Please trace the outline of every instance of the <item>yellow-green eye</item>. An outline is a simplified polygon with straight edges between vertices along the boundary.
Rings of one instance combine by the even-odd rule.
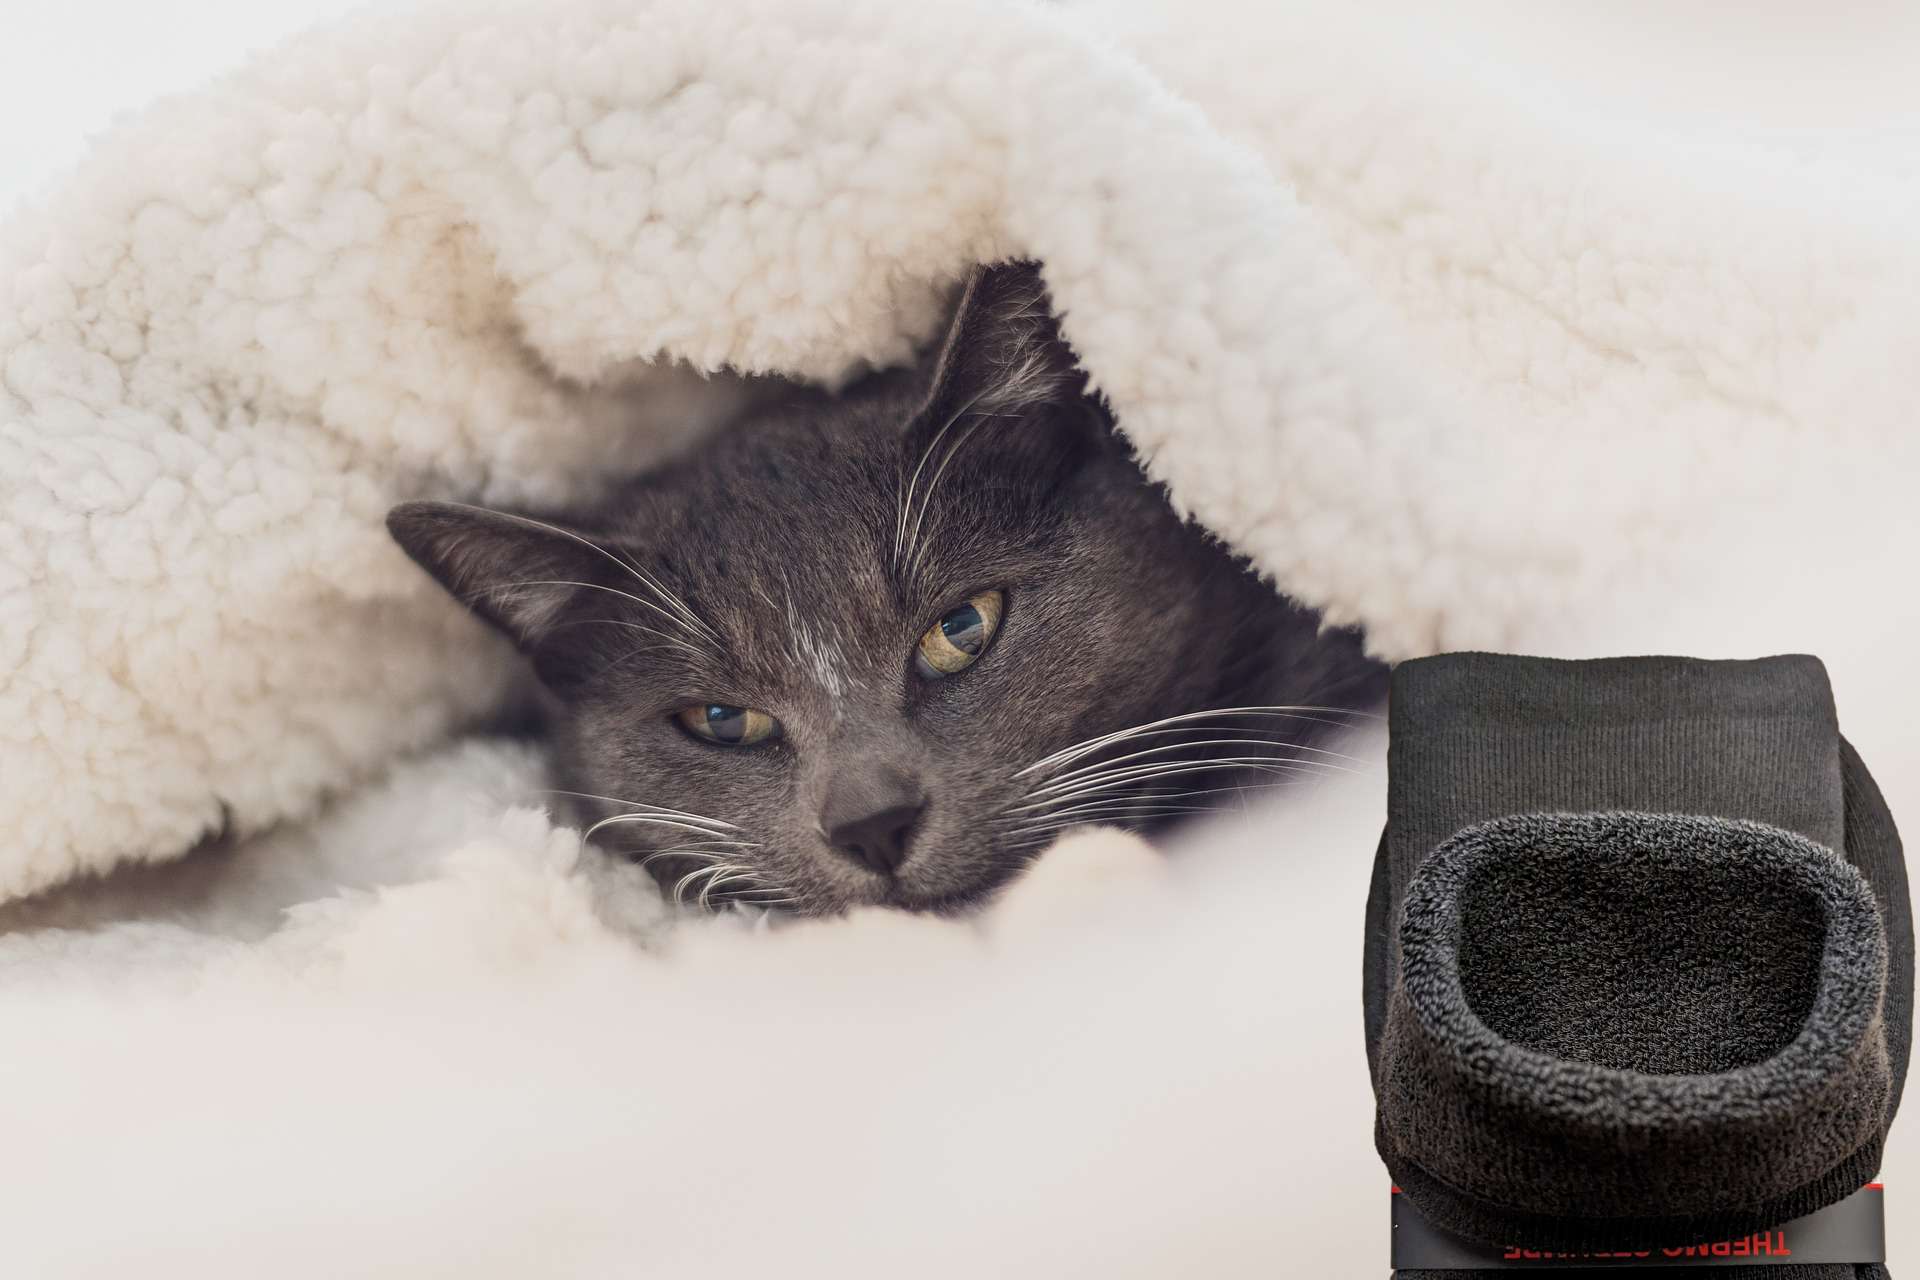
[[[915,667],[924,678],[937,679],[959,672],[975,663],[991,642],[998,628],[1003,611],[1004,597],[1002,592],[995,590],[979,594],[951,610],[922,635],[916,647]]]
[[[781,726],[775,718],[758,710],[718,704],[688,706],[675,714],[674,719],[689,733],[703,740],[726,746],[752,745],[770,740],[779,734]]]

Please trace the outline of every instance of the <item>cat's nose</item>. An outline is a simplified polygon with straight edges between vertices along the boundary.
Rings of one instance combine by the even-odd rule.
[[[846,857],[881,874],[892,876],[909,857],[913,838],[928,801],[922,789],[914,779],[885,766],[876,769],[844,772],[833,779],[821,814],[821,827],[829,844]]]

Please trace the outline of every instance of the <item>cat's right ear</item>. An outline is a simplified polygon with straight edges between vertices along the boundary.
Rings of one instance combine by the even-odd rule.
[[[1058,327],[1038,263],[1023,261],[976,269],[966,285],[937,357],[924,401],[908,425],[906,451],[925,460],[944,447],[935,475],[965,446],[977,454],[990,449],[1001,463],[1013,465],[1027,484],[1049,491],[1112,438],[1109,416],[1087,393],[1087,380]]]
[[[1059,330],[1038,263],[1021,261],[976,269],[966,283],[938,355],[922,417],[944,421],[968,412],[1011,419],[1078,402],[1087,383]]]
[[[463,605],[511,637],[522,649],[531,650],[548,631],[569,598],[597,574],[596,556],[611,556],[584,535],[551,523],[509,513],[455,503],[418,501],[397,505],[387,516],[387,527],[397,543]]]

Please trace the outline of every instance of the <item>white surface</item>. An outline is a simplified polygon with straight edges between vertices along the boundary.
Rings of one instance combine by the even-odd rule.
[[[663,932],[644,899],[598,898],[574,875],[572,838],[493,805],[524,791],[524,763],[455,751],[254,848],[254,860],[301,861],[310,883],[236,875],[211,934],[149,928],[7,940],[0,1131],[9,1133],[7,1261],[24,1274],[595,1274],[644,1266],[664,1274],[1053,1272],[1374,1275],[1385,1213],[1359,1050],[1356,934],[1379,808],[1378,774],[1304,798],[1281,817],[1237,824],[1168,883],[1122,840],[1056,852],[983,930],[879,916],[754,938],[723,929]],[[1189,130],[1109,70],[1088,102],[1048,99],[1014,53],[868,22],[916,51],[898,64],[915,101],[968,99],[971,66],[998,101],[1016,80],[1055,113],[1008,205],[962,181],[951,227],[902,218],[906,278],[924,282],[996,247],[1045,251],[1076,339],[1182,497],[1299,588],[1380,621],[1401,650],[1480,639],[1569,652],[1661,647],[1724,655],[1808,647],[1832,664],[1844,722],[1904,816],[1920,808],[1914,696],[1887,675],[1913,635],[1912,532],[1886,500],[1915,478],[1893,432],[1912,423],[1910,196],[1908,30],[1838,7],[1802,28],[1778,10],[1701,8],[1683,30],[1646,7],[1499,10],[1410,50],[1343,39],[1339,23],[1184,5],[1167,31],[1148,6],[1123,6],[1099,25],[1299,187],[1305,220],[1210,147],[1173,183],[1166,149],[1082,156],[1068,126],[1102,116]],[[78,136],[157,89],[184,88],[301,10],[115,18],[83,3],[7,23],[3,170],[16,191],[76,155]],[[1262,373],[1313,367],[1361,409],[1436,409],[1437,419],[1332,418],[1355,432],[1205,447],[1262,415],[1155,382],[1126,325],[1162,344],[1182,268],[1247,291],[1207,300],[1217,330],[1241,302],[1283,340],[1235,351]],[[848,304],[843,328],[711,329],[684,347],[819,370],[901,324],[857,264],[814,284]],[[39,780],[6,811],[39,819],[68,793],[98,857],[133,851],[166,808],[122,803],[147,777],[14,755]],[[584,305],[530,312],[529,342],[562,369],[597,371],[654,331],[592,279],[562,281]],[[506,186],[462,193],[535,281],[553,237],[595,225],[582,201]],[[119,208],[220,158],[125,149],[59,227],[70,242],[112,243]],[[599,407],[556,396],[534,378],[502,396],[554,424],[514,483],[559,485],[590,456]],[[471,637],[372,558],[361,584],[423,629],[383,631],[395,669]],[[276,72],[203,117],[190,102],[172,119],[262,147],[280,137],[250,105],[327,86]],[[1094,264],[1072,260],[1090,233],[1045,201],[1074,187],[1076,160],[1120,184]],[[1776,161],[1669,142],[1784,127],[1831,181],[1802,182]],[[322,754],[256,788],[256,819],[301,810],[342,771]],[[218,632],[137,636],[140,653],[245,654]],[[427,439],[454,479],[514,433]],[[458,700],[449,689],[410,730],[365,736],[364,773]],[[316,898],[264,943],[241,907]],[[1329,245],[1351,266],[1283,288],[1283,273]],[[96,706],[79,698],[65,730],[31,714],[7,721],[73,743]],[[438,37],[370,41],[381,61],[415,66]],[[648,951],[598,923],[610,900],[639,913]],[[940,136],[891,140],[899,157],[979,154]],[[246,740],[211,777],[227,786],[273,751]],[[192,240],[167,244],[148,280],[197,269]],[[302,669],[369,651],[319,632]],[[1395,512],[1418,506],[1427,538],[1381,539]],[[1144,271],[1146,318],[1131,312],[1117,265]],[[497,71],[546,37],[547,22],[498,50]],[[748,85],[777,93],[791,43]],[[459,369],[518,369],[482,343]],[[256,287],[312,283],[287,259]],[[403,431],[373,438],[379,458],[420,443]],[[1151,174],[1154,221],[1125,180]],[[898,300],[911,327],[927,314],[924,291]],[[385,495],[348,487],[354,509],[376,513]],[[168,741],[160,758],[192,766],[198,748]],[[247,599],[187,581],[188,601]],[[299,616],[270,596],[254,625]],[[215,331],[188,350],[227,360]],[[16,395],[37,369],[6,365]],[[1897,1138],[1891,1176],[1916,1166]],[[292,357],[268,382],[312,370]]]
[[[274,44],[316,21],[360,7],[351,0],[160,0],[75,0],[51,5],[11,0],[0,10],[0,210],[79,161],[87,138],[105,130],[117,116],[138,110],[162,95],[191,89],[239,65],[250,53]]]

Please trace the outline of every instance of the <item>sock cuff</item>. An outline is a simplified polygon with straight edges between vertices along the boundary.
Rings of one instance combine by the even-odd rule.
[[[1804,654],[1735,661],[1656,657],[1575,661],[1488,653],[1458,653],[1404,662],[1392,674],[1389,761],[1389,824],[1402,884],[1416,862],[1451,833],[1476,822],[1518,812],[1627,810],[1712,814],[1768,822],[1837,849],[1845,838],[1837,721],[1827,673],[1818,659]]]
[[[1512,815],[1465,829],[1432,853],[1410,885],[1400,920],[1401,978],[1390,1001],[1380,1063],[1380,1136],[1389,1165],[1474,1198],[1552,1220],[1550,1244],[1590,1235],[1617,1246],[1623,1221],[1683,1218],[1694,1225],[1733,1206],[1773,1213],[1878,1138],[1889,1102],[1888,1061],[1881,1018],[1887,953],[1874,894],[1851,865],[1806,838],[1763,824],[1679,815],[1626,813]],[[1695,998],[1632,1006],[1633,958],[1666,967],[1720,947],[1760,949],[1777,939],[1781,962],[1760,967],[1744,990],[1735,965],[1706,973]],[[1783,992],[1805,1004],[1784,1034],[1770,1024],[1760,1041],[1736,1024],[1740,1010],[1765,1004],[1775,1024]],[[1605,962],[1611,947],[1586,948],[1563,935],[1589,930],[1632,942],[1612,975],[1564,971]],[[1540,994],[1559,1006],[1589,1004],[1586,1016],[1541,1023]]]
[[[1395,725],[1411,738],[1438,731],[1465,717],[1485,727],[1520,728],[1570,721],[1586,726],[1608,723],[1689,722],[1713,726],[1783,716],[1804,720],[1837,736],[1838,724],[1824,663],[1812,655],[1788,654],[1752,659],[1705,659],[1675,656],[1586,659],[1565,659],[1483,652],[1459,652],[1409,660],[1392,671],[1391,698]]]

